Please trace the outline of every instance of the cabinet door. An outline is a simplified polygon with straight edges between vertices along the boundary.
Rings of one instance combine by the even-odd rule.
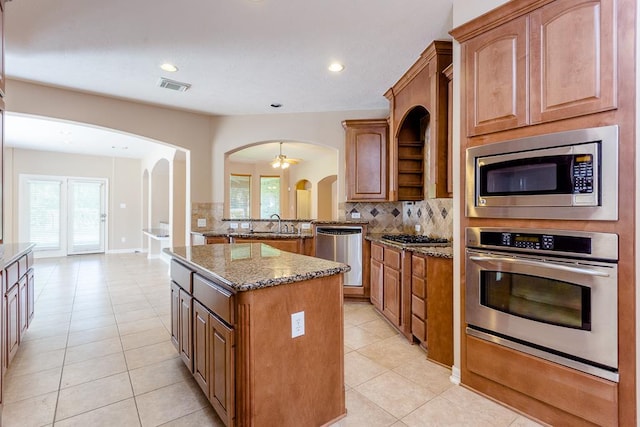
[[[34,274],[33,269],[29,269],[27,277],[27,285],[28,289],[27,296],[28,300],[27,301],[27,312],[28,318],[27,321],[29,326],[33,320],[35,309],[35,289]]]
[[[426,323],[427,327],[426,335],[428,352],[427,358],[450,367],[453,363],[453,263],[452,259],[433,257],[427,257],[426,274],[426,310],[428,319]]]
[[[209,315],[210,331],[210,338],[211,363],[210,367],[211,371],[210,398],[210,402],[226,426],[232,425],[232,421],[235,413],[235,382],[234,347],[233,330],[227,326],[216,317],[211,314]]]
[[[179,294],[180,288],[176,283],[172,281],[170,285],[171,293],[171,341],[178,351],[180,351],[179,339],[180,331],[179,327],[180,323],[180,298]]]
[[[383,314],[396,325],[399,326],[401,322],[400,312],[401,300],[401,277],[399,271],[384,265],[383,293],[382,299],[383,305]]]
[[[558,0],[531,13],[531,122],[538,123],[592,113],[615,108],[617,103],[616,54],[614,9],[616,2],[591,0]]]
[[[342,123],[346,130],[346,192],[348,201],[358,201],[369,200],[373,201],[388,200],[388,126],[386,120],[350,120]]]
[[[6,318],[5,322],[6,328],[6,362],[7,366],[10,364],[18,349],[19,339],[19,287],[15,284],[7,293],[5,296]]]
[[[384,272],[384,267],[382,263],[374,259],[371,259],[371,263],[370,282],[371,290],[370,301],[377,309],[382,311],[383,288]]]
[[[179,341],[180,355],[183,361],[192,373],[193,371],[192,348],[192,297],[181,288],[179,291],[180,306],[179,321],[180,321],[179,328]]]
[[[524,16],[509,22],[475,37],[464,44],[465,76],[467,95],[466,100],[467,132],[469,136],[499,131],[526,125],[528,121],[529,92],[527,75],[528,65],[527,45],[528,31],[528,17]],[[560,45],[566,49],[566,41]]]
[[[210,330],[209,312],[205,307],[196,301],[193,301],[193,354],[194,376],[196,381],[208,398],[210,397],[210,380],[211,376],[210,363],[210,339],[209,328]]]
[[[27,329],[28,323],[28,294],[27,277],[25,274],[20,280],[18,285],[19,287],[19,294],[18,298],[19,308],[19,341],[21,341]]]

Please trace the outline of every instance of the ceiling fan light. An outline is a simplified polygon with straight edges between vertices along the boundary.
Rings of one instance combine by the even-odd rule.
[[[290,165],[289,163],[285,162],[284,161],[281,165],[282,170],[283,169],[287,169]]]

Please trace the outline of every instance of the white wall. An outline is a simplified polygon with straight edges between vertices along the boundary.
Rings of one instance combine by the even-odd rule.
[[[344,176],[345,164],[344,151],[345,133],[341,123],[346,119],[387,118],[388,110],[369,110],[365,111],[352,111],[321,113],[280,114],[267,115],[225,116],[212,118],[212,153],[211,164],[213,175],[213,202],[223,202],[225,190],[224,181],[224,157],[225,153],[250,144],[263,141],[286,140],[313,143],[339,150],[338,167],[338,183],[344,183]],[[339,200],[345,200],[344,184],[339,184]]]
[[[108,226],[107,251],[132,250],[142,248],[142,214],[141,195],[142,182],[141,165],[140,160],[120,158],[68,154],[12,148],[6,148],[4,152],[5,178],[5,234],[4,243],[18,242],[18,233],[19,219],[17,215],[19,175],[24,174],[98,178],[106,178],[109,182],[109,192],[107,212]],[[121,204],[125,204],[125,208],[120,208]],[[121,241],[124,236],[125,242]]]

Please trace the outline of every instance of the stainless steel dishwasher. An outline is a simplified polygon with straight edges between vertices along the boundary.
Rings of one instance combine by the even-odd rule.
[[[358,287],[362,286],[362,227],[352,226],[325,226],[323,227],[317,227],[315,241],[316,257],[343,263],[350,266],[351,270],[344,275],[344,285]]]

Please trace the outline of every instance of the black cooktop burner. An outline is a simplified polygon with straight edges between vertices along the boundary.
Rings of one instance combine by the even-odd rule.
[[[391,242],[407,245],[434,246],[447,246],[451,243],[447,239],[441,238],[433,238],[428,236],[420,235],[398,234],[389,234],[385,235],[382,235],[382,239]]]

